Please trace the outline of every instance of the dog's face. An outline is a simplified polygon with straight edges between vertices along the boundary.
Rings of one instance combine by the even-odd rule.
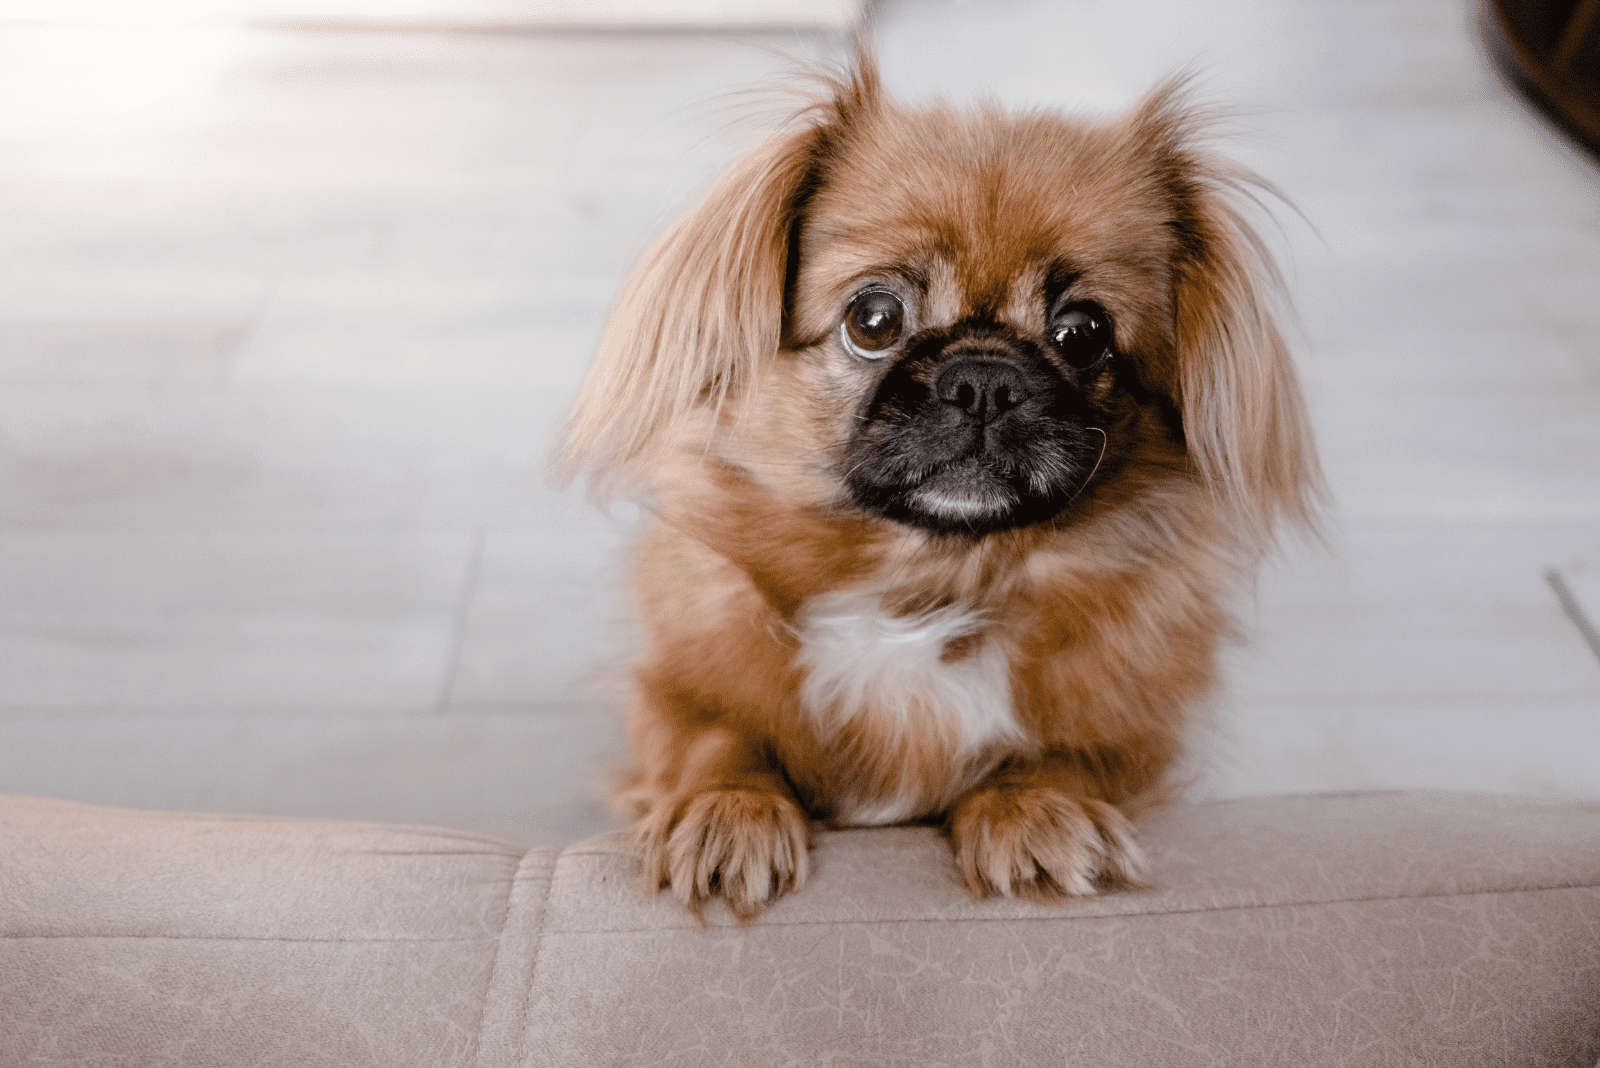
[[[794,507],[848,512],[959,539],[1071,524],[1075,511],[1131,499],[1165,474],[1183,473],[1225,504],[1241,545],[1264,545],[1278,517],[1307,518],[1316,489],[1304,416],[1292,366],[1271,316],[1272,266],[1231,202],[1249,181],[1199,147],[1199,117],[1170,85],[1118,120],[1091,123],[1050,113],[900,109],[881,97],[871,65],[861,65],[816,104],[814,123],[776,138],[734,167],[702,205],[645,257],[620,300],[570,429],[570,453],[604,470],[642,472],[681,445],[735,465]]]
[[[875,515],[940,533],[974,536],[1052,520],[1097,476],[1112,476],[1143,435],[1177,436],[1176,410],[1157,379],[1171,349],[1171,265],[1178,247],[1169,204],[1139,170],[1149,162],[1117,157],[1117,133],[1078,131],[1060,119],[983,116],[971,121],[938,112],[880,117],[849,132],[802,207],[786,328],[789,349],[776,362],[806,380],[802,389],[776,391],[781,413],[819,428],[814,455],[825,456],[848,501]]]

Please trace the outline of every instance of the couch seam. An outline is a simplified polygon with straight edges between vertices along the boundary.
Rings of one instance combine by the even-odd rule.
[[[994,917],[980,916],[940,916],[873,918],[851,917],[766,923],[759,922],[747,927],[730,924],[708,925],[704,927],[635,927],[618,929],[593,927],[565,930],[560,934],[627,934],[675,931],[745,930],[879,924],[883,925],[933,923],[1017,923],[1090,921],[1250,911],[1264,909],[1281,909],[1381,902],[1394,902],[1481,897],[1497,897],[1574,890],[1600,890],[1600,882],[1578,883],[1496,890],[1448,892],[1402,895],[1381,895],[1167,909],[1157,911],[1096,913],[1084,915],[1049,915]]]
[[[513,903],[525,868],[537,851],[530,849],[525,851],[512,870],[505,896],[502,916],[495,939],[493,952],[481,999],[479,1016],[475,1031],[476,1047],[474,1061],[482,1065],[484,1029],[490,1001],[501,960],[506,935],[512,916]]]
[[[527,1055],[528,1015],[530,1011],[534,986],[538,979],[540,960],[555,896],[556,882],[565,852],[558,853],[552,865],[548,888],[539,920],[539,928],[535,937],[521,1009],[518,1020],[517,1063],[518,1068],[526,1063]]]

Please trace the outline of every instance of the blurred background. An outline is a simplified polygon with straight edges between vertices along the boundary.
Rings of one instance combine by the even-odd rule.
[[[426,821],[550,846],[613,826],[598,787],[620,752],[618,666],[630,636],[623,558],[636,518],[548,484],[546,458],[626,268],[761,129],[793,58],[838,57],[856,0],[0,0],[0,789],[122,805]],[[1202,96],[1231,110],[1232,152],[1286,193],[1270,230],[1300,311],[1297,347],[1335,500],[1328,549],[1286,551],[1242,609],[1248,639],[1230,653],[1230,684],[1195,735],[1196,796],[1417,787],[1600,798],[1600,649],[1582,621],[1600,619],[1600,179],[1589,160],[1527,110],[1489,68],[1466,0],[886,0],[874,6],[886,83],[905,101],[990,94],[1007,103],[1109,115],[1177,68],[1197,68]]]

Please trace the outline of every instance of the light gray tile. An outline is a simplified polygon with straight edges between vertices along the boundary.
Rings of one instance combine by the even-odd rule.
[[[1444,702],[1487,704],[1498,699],[1507,707],[1593,704],[1600,717],[1600,672],[1544,582],[1543,572],[1552,565],[1580,571],[1600,559],[1600,524],[1515,522],[1429,521],[1409,519],[1352,523],[1341,531],[1334,553],[1320,559],[1309,552],[1264,576],[1257,611],[1248,614],[1252,640],[1236,654],[1229,702],[1238,706],[1314,708]]]
[[[466,592],[471,540],[464,534],[165,533],[0,535],[0,710],[158,709],[431,708],[440,700],[458,611]]]
[[[642,5],[635,0],[591,0],[579,6],[563,0],[394,0],[378,6],[356,0],[235,0],[216,6],[222,17],[252,21],[284,21],[310,25],[398,27],[422,25],[448,30],[467,29],[533,31],[541,30],[650,29],[715,31],[756,28],[824,27],[842,31],[860,16],[862,0],[767,0],[761,4],[742,0],[671,0]]]
[[[108,323],[76,320],[0,324],[0,381],[8,385],[73,384],[100,382],[132,384],[222,382],[255,325],[255,316],[207,319],[192,314],[168,321],[139,318]]]
[[[0,394],[0,530],[326,529],[337,526],[418,528],[483,526],[526,497],[543,497],[557,411],[569,402],[560,391],[534,386],[376,388],[349,386],[262,385],[225,391],[198,389],[25,388]]]
[[[477,272],[385,273],[370,271],[301,276],[279,286],[233,373],[239,384],[282,383],[453,386],[481,383],[510,383],[555,403],[540,405],[529,417],[549,426],[575,395],[599,337],[600,325],[611,300],[613,279],[581,273],[557,280],[546,276],[535,279]]]
[[[1450,355],[1434,359],[1435,382],[1408,369],[1362,376],[1357,370],[1344,382],[1325,383],[1318,412],[1337,411],[1337,420],[1321,419],[1321,445],[1332,488],[1342,508],[1356,514],[1496,520],[1547,518],[1600,520],[1600,421],[1594,418],[1595,393],[1567,361],[1557,367],[1522,366],[1517,358],[1526,348],[1507,347],[1500,362],[1501,383],[1485,383],[1491,373],[1467,366],[1457,372]],[[1391,352],[1397,362],[1423,353]]]
[[[1255,612],[1246,614],[1250,639],[1230,657],[1230,685],[1196,736],[1195,769],[1201,796],[1317,790],[1412,788],[1479,790],[1556,796],[1600,795],[1600,767],[1590,758],[1600,744],[1600,667],[1543,579],[1547,568],[1587,577],[1600,559],[1600,524],[1405,520],[1351,522],[1337,534],[1335,553],[1321,558],[1309,551],[1267,572]]]
[[[440,716],[338,714],[247,716],[210,711],[184,715],[0,718],[0,790],[125,806],[424,823],[484,832],[530,846],[560,846],[621,825],[604,798],[621,753],[617,717],[603,710],[568,708],[538,712]]]
[[[620,704],[626,694],[629,657],[639,642],[626,582],[627,555],[637,523],[631,509],[616,508],[607,516],[580,503],[575,507],[549,506],[526,513],[527,525],[489,530],[485,539],[453,673],[449,702],[451,709],[511,705],[518,706],[586,700]]]
[[[1575,555],[1551,561],[1551,566],[1559,572],[1560,579],[1577,602],[1584,617],[1595,630],[1600,631],[1600,554],[1587,555]]]
[[[1600,794],[1600,777],[1593,754],[1600,750],[1600,716],[1594,703],[1511,703],[1497,697],[1484,701],[1470,699],[1331,704],[1322,706],[1262,705],[1242,708],[1232,717],[1198,731],[1191,763],[1196,779],[1191,795],[1199,798],[1362,790],[1422,789],[1515,794],[1555,798],[1592,798]]]

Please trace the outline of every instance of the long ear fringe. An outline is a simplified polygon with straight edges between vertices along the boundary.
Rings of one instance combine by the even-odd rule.
[[[859,39],[853,62],[841,71],[811,70],[810,76],[822,90],[796,115],[808,125],[777,136],[734,165],[702,203],[650,249],[630,275],[610,317],[585,386],[567,424],[556,472],[569,478],[588,469],[609,480],[633,478],[681,420],[700,410],[718,411],[726,401],[752,385],[758,363],[773,356],[780,343],[791,230],[830,139],[878,104],[879,78],[866,42]]]
[[[649,250],[630,275],[608,321],[593,366],[569,422],[561,466],[569,475],[585,467],[605,471],[629,468],[682,417],[702,403],[716,407],[751,380],[754,362],[775,352],[780,332],[788,236],[787,207],[799,183],[808,134],[795,134],[771,142],[732,168],[702,203]]]
[[[1177,186],[1185,217],[1187,256],[1176,280],[1177,390],[1189,452],[1202,479],[1222,501],[1255,550],[1269,548],[1281,523],[1316,537],[1327,498],[1307,411],[1292,358],[1277,322],[1284,304],[1284,285],[1264,241],[1245,218],[1241,205],[1258,201],[1257,191],[1277,197],[1272,187],[1250,172],[1210,155],[1201,148],[1210,115],[1184,101],[1190,77],[1180,75],[1157,88],[1135,112],[1133,121],[1143,137],[1151,138],[1172,170],[1166,177]]]
[[[1292,359],[1274,315],[1280,285],[1257,235],[1230,205],[1213,205],[1213,223],[1219,224],[1204,275],[1179,286],[1180,398],[1189,450],[1206,482],[1228,503],[1231,512],[1263,548],[1270,544],[1280,521],[1306,532],[1316,532],[1326,495],[1307,412]]]

